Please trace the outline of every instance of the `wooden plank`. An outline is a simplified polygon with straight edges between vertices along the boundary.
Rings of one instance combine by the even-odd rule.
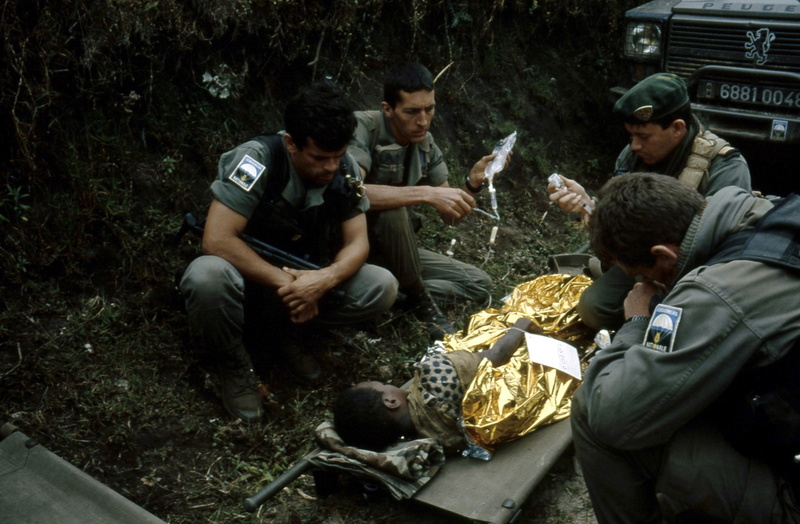
[[[448,457],[445,464],[431,481],[413,496],[413,500],[442,509],[472,520],[497,524],[504,524],[510,521],[546,474],[573,441],[569,418],[544,427],[520,439],[499,447],[491,461],[468,459],[460,456]]]

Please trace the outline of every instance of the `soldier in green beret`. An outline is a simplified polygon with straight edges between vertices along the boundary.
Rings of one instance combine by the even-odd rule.
[[[613,176],[634,172],[650,172],[674,177],[686,183],[707,198],[726,186],[738,186],[750,192],[751,183],[748,165],[741,153],[727,142],[704,127],[692,111],[686,84],[679,76],[667,73],[657,73],[639,82],[617,101],[613,109],[614,116],[621,121],[632,138],[617,158]],[[616,266],[607,269],[583,294],[578,305],[578,311],[584,323],[595,329],[618,329],[624,321],[622,302],[635,281]],[[563,210],[582,214],[585,224],[589,223],[593,200],[581,185],[574,180],[561,176],[566,187],[558,190],[552,182],[548,187],[551,201],[557,202]]]

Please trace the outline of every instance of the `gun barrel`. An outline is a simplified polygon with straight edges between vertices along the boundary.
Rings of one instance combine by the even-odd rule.
[[[244,500],[244,509],[249,512],[254,512],[260,506],[297,478],[304,472],[312,467],[312,463],[304,458],[299,461],[294,465],[258,492]]]
[[[260,241],[248,235],[241,235],[240,238],[258,253],[264,256],[280,261],[285,265],[299,269],[316,270],[320,269],[320,266],[270,245]]]
[[[311,262],[247,235],[241,235],[240,238],[252,249],[258,254],[274,265],[279,265],[289,267],[294,269],[311,270],[320,270],[320,266]],[[204,230],[204,226],[205,220],[198,219],[193,213],[186,213],[183,223],[180,230],[176,236],[176,243],[187,231],[191,231],[202,237]],[[331,290],[333,296],[340,298],[344,296],[345,292],[340,289],[335,289]]]

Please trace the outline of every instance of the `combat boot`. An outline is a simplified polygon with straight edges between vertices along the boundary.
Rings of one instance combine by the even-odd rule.
[[[257,381],[249,354],[242,345],[237,345],[224,359],[219,366],[219,375],[221,383],[223,407],[234,417],[249,423],[259,421],[263,414],[263,409]]]
[[[302,335],[296,330],[290,330],[290,333],[285,334],[282,343],[277,347],[278,356],[289,372],[297,381],[307,386],[315,386],[319,385],[322,374],[322,369],[319,361],[307,350],[308,341],[311,337]]]
[[[414,309],[415,316],[424,324],[429,337],[433,340],[443,340],[445,334],[452,334],[456,332],[455,328],[451,324],[435,302],[428,289],[423,285],[408,293],[408,302]]]

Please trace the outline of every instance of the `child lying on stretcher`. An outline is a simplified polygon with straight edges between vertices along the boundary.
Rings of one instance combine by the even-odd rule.
[[[487,359],[496,367],[507,363],[524,338],[525,333],[541,333],[541,329],[528,318],[520,318],[490,349],[476,353],[460,350],[435,355],[418,364],[411,386],[408,391],[378,382],[362,382],[342,392],[337,399],[334,408],[334,424],[339,435],[346,444],[354,447],[379,451],[400,440],[424,437],[436,438],[448,452],[463,448],[466,444],[464,433],[459,424],[462,413],[462,402],[465,392],[470,386],[483,359]]]

